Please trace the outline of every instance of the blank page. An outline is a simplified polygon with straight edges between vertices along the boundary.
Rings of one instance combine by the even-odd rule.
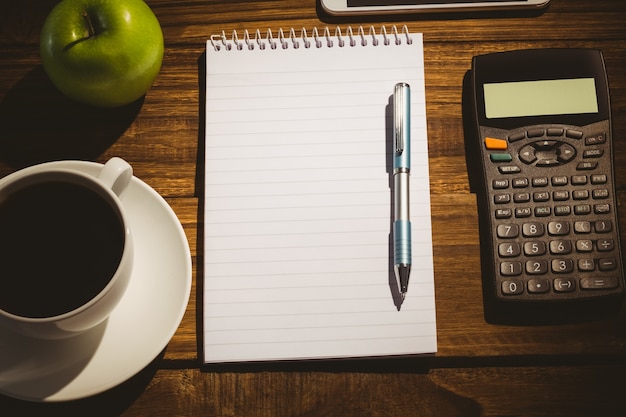
[[[341,36],[300,36],[278,42],[274,50],[268,40],[240,40],[240,51],[231,39],[207,43],[206,72],[206,149],[204,245],[204,362],[227,362],[362,357],[436,352],[436,336],[422,34],[353,34],[354,46],[345,33]],[[391,111],[390,100],[395,83],[403,81],[411,85],[411,132],[412,136],[411,209],[413,245],[413,265],[407,296],[401,305],[392,265]]]

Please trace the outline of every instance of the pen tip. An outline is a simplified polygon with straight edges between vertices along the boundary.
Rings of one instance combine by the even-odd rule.
[[[406,296],[406,292],[402,292],[404,293],[401,293],[402,300],[404,301]]]

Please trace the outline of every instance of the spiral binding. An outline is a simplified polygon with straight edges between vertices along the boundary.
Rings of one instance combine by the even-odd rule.
[[[400,30],[394,24],[389,34],[385,26],[381,26],[378,34],[374,26],[370,26],[367,33],[363,27],[359,25],[356,34],[350,26],[343,33],[340,27],[336,27],[332,36],[329,27],[325,27],[321,33],[315,26],[310,36],[305,28],[300,29],[299,36],[294,28],[289,29],[287,34],[281,27],[275,37],[269,28],[264,36],[258,28],[252,36],[249,31],[245,30],[241,39],[236,29],[232,32],[231,39],[226,35],[225,31],[218,35],[211,35],[210,42],[215,51],[226,50],[253,50],[257,48],[263,50],[268,48],[273,49],[287,49],[292,48],[297,49],[301,47],[308,48],[314,47],[319,48],[325,46],[331,48],[335,46],[335,40],[339,47],[349,46],[353,47],[358,45],[365,46],[370,43],[375,46],[379,46],[381,35],[383,45],[402,44],[403,40],[408,44],[413,43],[408,29],[405,24]]]

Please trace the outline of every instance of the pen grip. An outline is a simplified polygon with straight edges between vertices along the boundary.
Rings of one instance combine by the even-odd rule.
[[[412,261],[411,238],[411,222],[408,220],[396,220],[394,223],[394,265],[410,265]]]

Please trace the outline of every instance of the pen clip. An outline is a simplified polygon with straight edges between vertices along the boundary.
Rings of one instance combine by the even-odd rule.
[[[405,124],[404,119],[405,115],[403,106],[404,102],[403,92],[406,85],[405,83],[399,83],[395,85],[393,97],[394,138],[395,154],[402,155],[405,146],[404,139],[405,134],[404,129]]]

